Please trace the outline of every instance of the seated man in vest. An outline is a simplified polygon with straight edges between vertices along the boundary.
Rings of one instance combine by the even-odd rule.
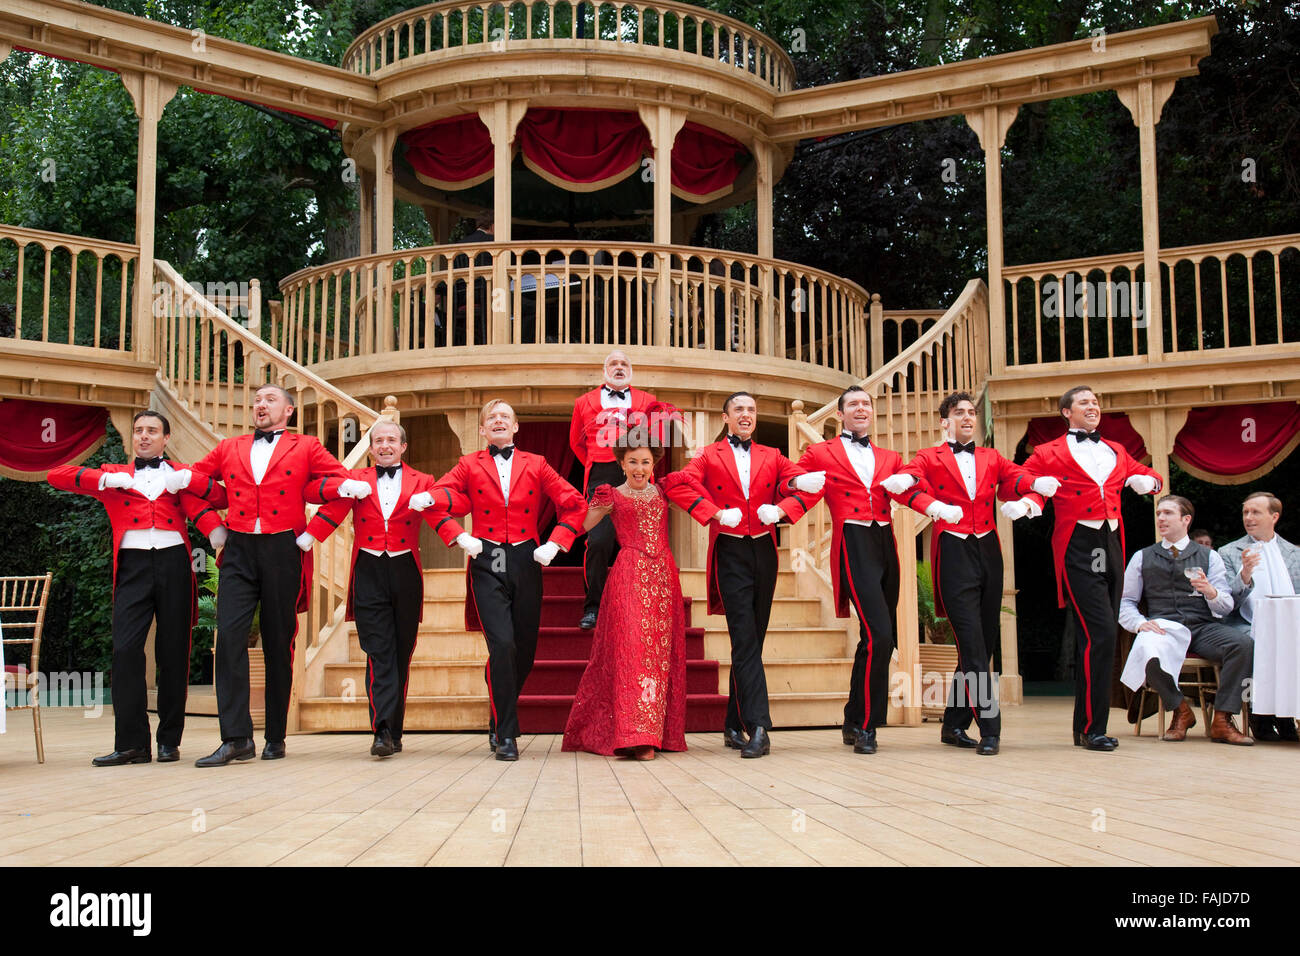
[[[1189,538],[1188,531],[1194,512],[1191,502],[1181,496],[1167,495],[1157,503],[1156,524],[1161,540],[1135,554],[1125,570],[1118,624],[1136,635],[1120,681],[1136,692],[1144,682],[1156,692],[1174,716],[1164,740],[1181,741],[1197,720],[1177,684],[1185,656],[1189,653],[1220,664],[1220,678],[1209,735],[1212,741],[1250,746],[1254,739],[1239,732],[1229,717],[1240,711],[1243,692],[1253,668],[1253,640],[1221,620],[1234,608],[1225,566],[1218,554]],[[1144,601],[1145,616],[1138,607]]]

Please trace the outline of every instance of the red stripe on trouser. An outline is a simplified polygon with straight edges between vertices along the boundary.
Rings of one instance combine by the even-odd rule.
[[[371,726],[372,732],[377,732],[377,724],[376,720],[377,716],[373,693],[374,675],[374,669],[372,661],[368,655],[366,668],[367,676],[367,694],[371,719]]]
[[[1091,696],[1092,690],[1090,658],[1091,646],[1091,639],[1084,616],[1072,591],[1069,581],[1068,572],[1063,571],[1063,577],[1067,591],[1085,636],[1085,646],[1083,664],[1083,669],[1085,677],[1085,711],[1087,719],[1085,732],[1090,731],[1093,725],[1092,704]]]
[[[736,663],[734,657],[734,641],[733,643],[733,656],[730,673],[731,693],[736,702],[736,713],[743,733],[748,734],[748,729],[744,721],[736,675]],[[713,583],[718,595],[719,602],[723,607],[724,617],[726,612],[725,603],[721,589],[717,581],[717,566],[715,557],[713,575],[714,579]]]
[[[490,676],[490,646],[489,648],[489,659],[485,664],[485,682],[488,689],[491,724],[494,731],[498,722]],[[467,567],[467,590],[469,598],[474,605],[475,616],[478,620],[486,639],[486,628],[478,611],[476,596],[474,592],[472,573],[468,573]]]
[[[867,728],[871,712],[871,697],[870,690],[871,668],[874,652],[874,639],[853,584],[851,569],[847,552],[847,541],[841,541],[841,548],[842,564],[849,586],[851,597],[862,627],[866,633],[868,650],[865,670],[863,680],[864,710],[863,729]]]

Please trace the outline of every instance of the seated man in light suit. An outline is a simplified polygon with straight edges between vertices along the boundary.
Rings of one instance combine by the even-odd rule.
[[[1218,552],[1226,567],[1236,609],[1226,622],[1249,633],[1256,602],[1266,595],[1300,594],[1300,549],[1274,532],[1282,511],[1282,502],[1268,491],[1252,492],[1243,503],[1243,523],[1246,535],[1220,548]],[[1252,713],[1251,726],[1256,739],[1263,741],[1298,740],[1294,720]]]

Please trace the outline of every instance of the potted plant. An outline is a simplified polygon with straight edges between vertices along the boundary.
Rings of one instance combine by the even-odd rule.
[[[936,612],[930,563],[926,561],[917,561],[917,573],[918,617],[924,629],[925,636],[928,642],[936,644],[955,644],[955,637],[950,623],[946,617],[938,617]]]

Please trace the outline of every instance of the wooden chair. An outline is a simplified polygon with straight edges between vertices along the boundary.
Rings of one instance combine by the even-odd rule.
[[[1208,736],[1213,708],[1213,698],[1217,691],[1220,680],[1220,668],[1217,663],[1195,656],[1188,656],[1184,660],[1178,683],[1180,689],[1192,705],[1200,708],[1204,731]],[[1147,694],[1154,694],[1157,699],[1158,736],[1163,737],[1165,730],[1165,710],[1163,702],[1156,693],[1144,684],[1138,692],[1141,697],[1137,711],[1138,717],[1134,727],[1134,734],[1140,736],[1143,718],[1143,708]],[[1243,701],[1242,715],[1244,724],[1249,727],[1248,710]]]
[[[38,763],[44,763],[43,737],[40,713],[39,679],[39,658],[46,606],[52,582],[52,573],[48,572],[42,576],[16,576],[0,577],[0,629],[3,633],[0,643],[6,646],[29,645],[31,650],[25,681],[27,695],[26,704],[9,707],[6,702],[6,710],[31,710]],[[31,630],[30,637],[16,638],[8,636],[15,631]]]

